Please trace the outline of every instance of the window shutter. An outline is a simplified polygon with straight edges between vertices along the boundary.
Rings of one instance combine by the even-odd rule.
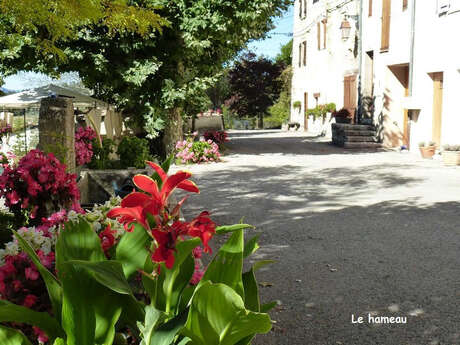
[[[327,20],[325,19],[322,21],[323,25],[323,49],[324,49],[328,48],[326,47],[327,37]]]
[[[386,52],[389,48],[390,40],[390,32],[391,10],[391,0],[382,0],[382,22],[381,43],[381,50]]]
[[[299,67],[303,66],[302,65],[302,44],[299,44],[299,61],[298,59],[299,63]]]
[[[302,18],[302,8],[303,0],[299,0],[299,18]]]
[[[403,0],[403,10],[406,10],[408,6],[408,0]]]
[[[317,22],[317,36],[318,50],[321,50],[321,23],[319,22]]]
[[[372,15],[373,0],[369,0],[369,5],[368,16],[371,17]]]
[[[304,18],[306,18],[307,14],[307,0],[304,0],[304,9],[303,7],[304,13]]]
[[[306,66],[307,60],[307,43],[305,40],[303,43],[303,51],[304,49],[303,54],[304,52],[303,61],[303,65]]]

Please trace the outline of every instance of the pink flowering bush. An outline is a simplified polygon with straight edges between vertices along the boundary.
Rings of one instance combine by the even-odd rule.
[[[23,157],[17,164],[5,167],[3,172],[0,176],[0,197],[5,198],[5,204],[14,215],[17,221],[23,224],[36,225],[40,224],[42,218],[46,218],[55,212],[65,209],[78,208],[78,203],[80,196],[76,181],[76,175],[66,173],[66,166],[59,161],[53,154],[46,154],[39,150],[31,150],[28,154]]]
[[[201,139],[200,141],[194,141],[192,137],[187,140],[179,141],[175,145],[176,151],[175,155],[177,163],[181,164],[185,164],[215,162],[220,162],[220,157],[219,146],[214,141],[210,140]]]
[[[227,141],[228,143],[228,136],[227,132],[223,131],[207,131],[203,134],[205,141],[210,140],[217,144],[220,149]]]
[[[93,156],[93,149],[92,142],[97,136],[96,132],[90,127],[79,127],[75,135],[75,146],[76,162],[78,166],[86,164],[90,162]]]
[[[9,152],[4,152],[0,150],[0,167],[1,168],[5,168],[9,165],[13,164],[14,160],[16,157],[13,152],[7,151]],[[0,170],[1,173],[1,169]]]
[[[2,140],[4,136],[7,136],[12,133],[12,126],[9,124],[6,125],[0,128],[0,141]]]

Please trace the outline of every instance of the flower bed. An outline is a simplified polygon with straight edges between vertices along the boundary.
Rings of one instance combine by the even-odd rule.
[[[204,132],[203,136],[206,141],[210,140],[218,145],[221,150],[225,143],[229,141],[227,132],[223,131],[207,131],[205,132]]]
[[[175,147],[176,149],[175,157],[178,164],[206,163],[211,162],[219,162],[221,156],[219,150],[219,145],[210,139],[206,140],[202,139],[199,141],[194,141],[194,136],[185,140],[177,142]]]
[[[120,201],[115,199],[86,213],[63,210],[45,219],[39,226],[20,229],[0,254],[0,291],[3,300],[0,304],[0,314],[9,327],[0,324],[0,339],[14,339],[16,345],[29,343],[27,339],[55,345],[70,344],[166,344],[246,344],[258,333],[267,333],[272,326],[267,312],[276,302],[261,306],[254,271],[266,262],[256,263],[248,272],[243,272],[243,260],[258,249],[257,236],[244,243],[244,230],[250,225],[217,226],[206,210],[188,222],[178,217],[187,195],[175,205],[169,205],[169,199],[176,188],[195,194],[200,190],[190,179],[191,173],[180,171],[170,176],[166,173],[171,162],[167,161],[162,167],[148,162],[155,172],[154,176],[137,175],[132,179],[139,191],[133,192]],[[202,253],[212,253],[210,242],[213,237],[228,233],[232,234],[207,267],[203,268],[200,259]]]

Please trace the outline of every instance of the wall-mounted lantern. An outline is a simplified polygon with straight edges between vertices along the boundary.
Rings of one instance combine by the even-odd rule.
[[[341,30],[342,40],[346,41],[350,37],[351,27],[350,23],[345,19],[344,19],[341,24],[340,28]]]

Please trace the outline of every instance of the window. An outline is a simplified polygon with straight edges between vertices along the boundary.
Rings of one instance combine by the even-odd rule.
[[[318,50],[326,49],[326,38],[327,28],[326,23],[327,25],[327,20],[325,19],[320,22],[317,23],[317,36]]]
[[[403,0],[403,11],[406,10],[407,10],[408,6],[408,0]]]
[[[320,0],[313,0],[313,4],[319,1]]]
[[[372,15],[373,0],[369,0],[368,12],[368,16],[371,17]]]
[[[381,51],[385,52],[389,50],[390,38],[390,28],[391,4],[391,0],[382,0],[382,18],[381,39]]]
[[[321,50],[322,45],[321,40],[321,23],[319,22],[317,22],[317,36],[318,50]]]
[[[303,47],[303,66],[306,66],[307,60],[307,42],[305,41],[302,43]]]
[[[302,65],[302,44],[303,43],[299,44],[299,58],[298,63],[300,68]]]
[[[307,12],[307,0],[299,0],[299,18],[302,18],[300,19],[306,18]]]

